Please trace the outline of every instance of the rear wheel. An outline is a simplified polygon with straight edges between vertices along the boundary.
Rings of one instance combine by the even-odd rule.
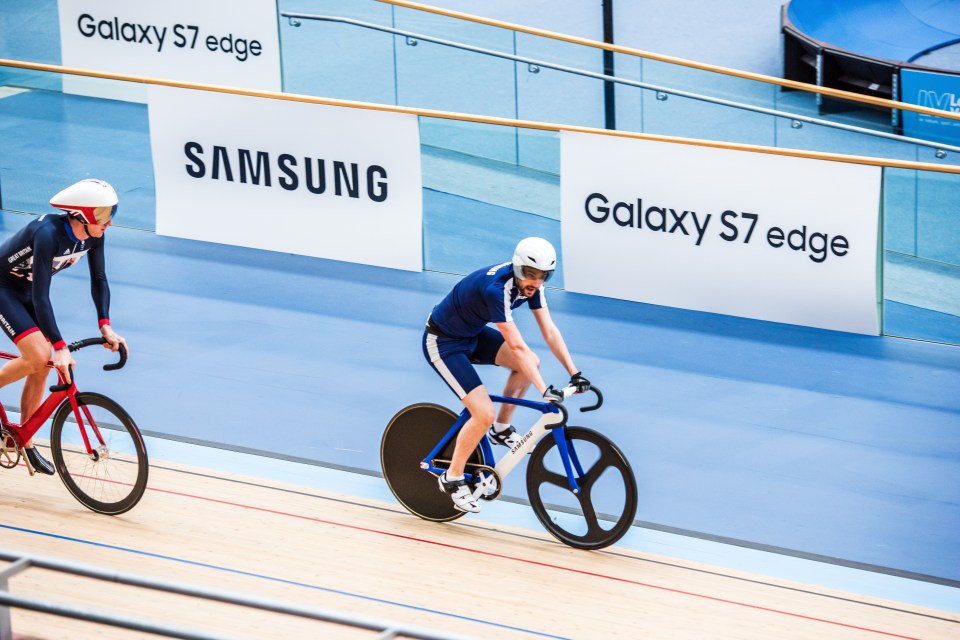
[[[435,404],[421,403],[405,407],[393,417],[384,432],[381,443],[381,463],[384,477],[390,489],[399,502],[412,513],[424,519],[434,521],[450,521],[465,515],[454,507],[451,498],[439,488],[437,476],[422,469],[420,464],[454,424],[459,416],[446,408]],[[455,437],[441,452],[434,466],[446,467],[453,455]],[[473,465],[484,464],[479,446],[469,459],[467,469],[468,473]]]
[[[136,505],[146,490],[149,465],[145,448],[140,432],[132,419],[122,407],[108,397],[93,392],[81,392],[76,395],[80,416],[79,424],[69,401],[62,403],[54,416],[50,436],[50,443],[56,469],[61,479],[71,494],[86,507],[98,513],[117,515],[128,511]]]
[[[633,522],[637,506],[637,490],[634,475],[628,461],[616,445],[600,433],[583,427],[565,427],[565,439],[579,488],[579,494],[572,493],[554,435],[550,434],[541,440],[530,456],[527,472],[527,487],[529,500],[537,517],[546,529],[561,542],[579,549],[596,550],[612,545],[626,534]]]

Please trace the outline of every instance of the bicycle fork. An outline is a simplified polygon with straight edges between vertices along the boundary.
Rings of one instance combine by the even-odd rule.
[[[570,446],[565,436],[565,429],[561,426],[555,426],[557,422],[551,422],[551,416],[556,414],[545,414],[531,429],[524,437],[525,442],[505,455],[496,465],[495,470],[501,477],[505,477],[536,445],[547,432],[551,433],[557,447],[564,469],[570,490],[575,494],[580,494],[580,489],[577,478],[582,477],[584,473],[578,457],[574,448]]]
[[[70,400],[71,406],[85,450],[90,458],[95,461],[99,460],[100,456],[99,452],[104,442],[97,425],[87,405],[80,405],[77,401],[75,395],[71,395]],[[97,448],[92,447],[87,431],[87,426],[91,429],[97,441]]]

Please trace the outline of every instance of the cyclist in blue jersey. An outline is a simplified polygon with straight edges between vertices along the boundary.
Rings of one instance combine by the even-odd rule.
[[[90,179],[75,183],[52,197],[49,204],[65,212],[36,218],[0,244],[0,326],[17,347],[21,355],[0,368],[0,387],[26,377],[21,397],[21,424],[40,406],[48,372],[47,365],[53,348],[52,364],[69,381],[69,367],[75,363],[58,328],[49,296],[51,277],[87,255],[91,281],[91,292],[98,316],[101,334],[107,342],[104,346],[115,352],[126,341],[111,328],[109,317],[110,293],[105,271],[104,234],[116,211],[118,200],[115,190],[106,182]],[[52,475],[55,468],[33,447],[32,441],[24,444],[27,460],[37,472]]]
[[[525,303],[529,305],[550,350],[571,376],[570,384],[586,391],[589,384],[575,365],[560,332],[549,314],[543,285],[550,279],[556,267],[556,252],[549,242],[541,238],[532,237],[521,240],[516,247],[512,261],[479,269],[463,278],[429,315],[423,338],[423,351],[428,362],[466,406],[471,416],[459,433],[449,469],[439,477],[440,489],[449,494],[458,510],[475,513],[481,510],[464,479],[465,463],[486,433],[494,444],[512,447],[521,441],[510,422],[515,405],[502,405],[496,415],[492,401],[473,364],[493,364],[511,369],[502,394],[508,397],[523,397],[532,384],[545,399],[554,402],[562,401],[562,396],[544,381],[539,371],[540,359],[525,342],[513,320],[512,311]]]

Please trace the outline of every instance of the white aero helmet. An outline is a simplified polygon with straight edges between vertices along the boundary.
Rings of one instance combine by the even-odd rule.
[[[515,277],[522,279],[531,278],[541,274],[545,281],[550,279],[556,267],[557,258],[555,249],[547,240],[537,237],[523,238],[517,245],[513,257],[513,266]],[[524,273],[524,267],[534,269],[543,273],[530,272]]]
[[[62,190],[51,198],[50,205],[64,211],[84,224],[105,224],[111,220],[117,209],[118,199],[116,192],[111,185],[104,181],[96,179],[84,179]]]

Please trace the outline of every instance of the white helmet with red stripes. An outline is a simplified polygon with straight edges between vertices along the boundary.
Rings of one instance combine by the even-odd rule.
[[[96,179],[84,179],[64,189],[51,198],[50,205],[64,211],[84,224],[105,224],[111,220],[117,209],[118,199],[116,192],[111,185],[104,181]]]

